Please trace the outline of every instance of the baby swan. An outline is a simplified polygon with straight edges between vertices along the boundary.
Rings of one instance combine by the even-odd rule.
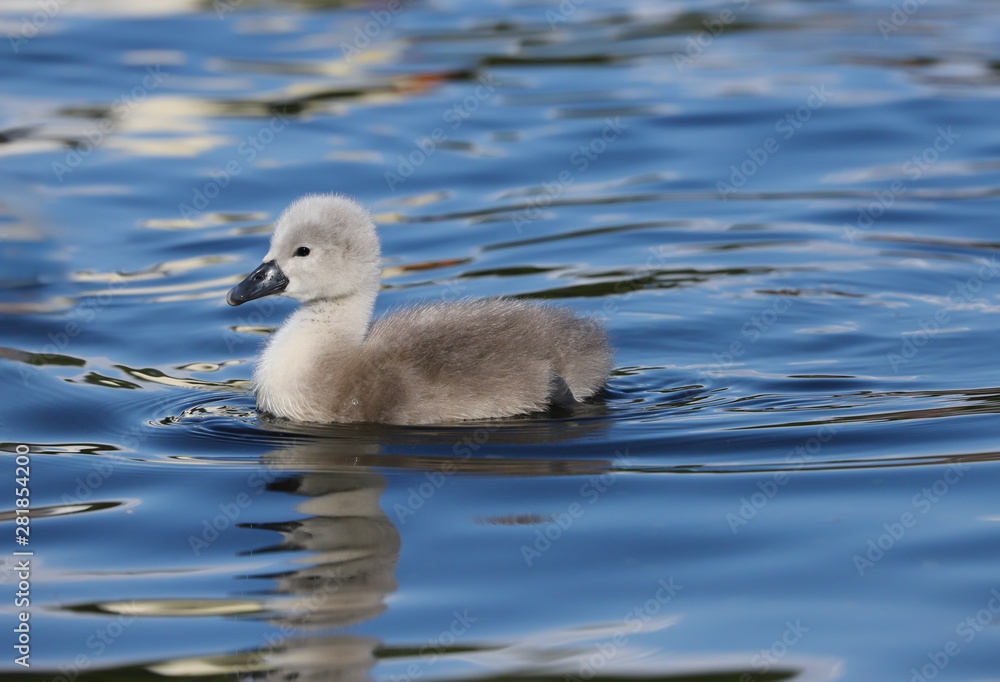
[[[544,410],[553,405],[567,406],[600,390],[611,369],[610,348],[603,327],[593,319],[576,317],[569,309],[513,300],[481,300],[431,304],[409,308],[370,322],[381,276],[379,239],[371,215],[354,201],[339,195],[308,195],[293,202],[279,218],[263,263],[228,293],[227,302],[234,306],[271,294],[293,297],[303,303],[269,339],[252,373],[259,410],[300,422],[370,422],[406,424],[503,417]]]

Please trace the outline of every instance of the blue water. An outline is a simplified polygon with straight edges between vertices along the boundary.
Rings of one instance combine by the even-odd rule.
[[[0,5],[0,364],[2,672],[10,680],[294,679],[455,680],[976,680],[997,679],[1000,613],[996,342],[1000,327],[997,219],[1000,188],[1000,6],[990,2],[642,2],[189,2],[94,2]],[[505,295],[557,301],[605,320],[618,351],[606,401],[574,415],[420,427],[297,425],[258,418],[248,380],[260,340],[295,307],[279,298],[230,309],[224,293],[259,262],[277,213],[301,193],[328,191],[354,195],[377,213],[386,261],[378,312],[419,301]],[[18,604],[19,576],[17,551],[31,551],[27,604]],[[27,658],[15,649],[20,613],[28,614]],[[17,525],[19,488],[28,489],[30,523]]]

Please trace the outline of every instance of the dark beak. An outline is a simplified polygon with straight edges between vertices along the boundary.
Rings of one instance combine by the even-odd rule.
[[[278,293],[284,290],[289,281],[275,261],[271,260],[262,264],[241,282],[228,292],[226,302],[232,306],[237,306],[243,303],[272,294]]]

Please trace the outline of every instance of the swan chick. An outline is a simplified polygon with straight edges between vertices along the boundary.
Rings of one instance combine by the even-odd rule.
[[[569,308],[509,299],[466,300],[413,306],[371,321],[381,277],[380,243],[371,213],[346,196],[327,194],[305,196],[292,203],[279,217],[264,262],[228,293],[226,302],[234,306],[269,295],[289,296],[303,303],[268,339],[252,375],[259,410],[299,422],[365,422],[412,424],[505,417],[570,406],[602,389],[612,368],[611,350],[604,327],[594,319],[576,316]]]

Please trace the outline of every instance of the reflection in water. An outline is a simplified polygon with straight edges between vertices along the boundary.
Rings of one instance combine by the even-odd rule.
[[[0,358],[5,358],[14,361],[37,366],[48,365],[76,366],[81,367],[85,366],[85,360],[69,356],[56,354],[45,354],[29,352],[17,349],[0,347]]]
[[[125,501],[102,501],[100,502],[83,502],[41,507],[32,507],[31,512],[31,518],[42,518],[87,513],[112,509],[125,505]],[[16,508],[7,510],[0,510],[0,522],[17,520],[18,514]]]
[[[272,492],[289,493],[305,498],[294,509],[306,517],[298,520],[241,525],[236,527],[277,531],[282,539],[275,545],[254,549],[251,553],[256,556],[267,553],[296,553],[301,568],[273,574],[247,576],[273,580],[273,587],[267,594],[219,600],[163,599],[76,605],[71,611],[121,614],[131,617],[240,617],[267,620],[275,629],[264,636],[268,644],[260,649],[230,654],[180,659],[147,665],[146,669],[160,675],[178,677],[240,674],[247,679],[364,680],[375,661],[376,638],[328,632],[370,620],[385,610],[384,597],[396,589],[394,573],[400,547],[400,535],[378,504],[386,482],[381,476],[364,470],[307,473],[287,477],[286,471],[303,469],[303,464],[322,455],[322,447],[304,446],[265,455],[267,489]]]
[[[401,546],[401,534],[383,511],[380,501],[387,479],[358,462],[394,469],[459,472],[458,465],[449,470],[447,458],[421,460],[422,464],[383,453],[374,441],[341,439],[274,450],[261,457],[268,492],[301,496],[294,508],[304,519],[237,525],[239,529],[267,529],[279,533],[280,541],[242,554],[293,553],[295,569],[247,577],[273,581],[267,592],[224,599],[169,599],[81,604],[68,609],[80,614],[113,614],[126,618],[231,617],[267,621],[274,629],[264,634],[265,646],[233,653],[166,660],[128,669],[140,675],[143,670],[167,677],[218,679],[236,674],[241,680],[368,680],[376,663],[389,669],[419,670],[424,679],[439,679],[448,669],[447,662],[458,662],[482,671],[486,680],[525,679],[541,682],[579,682],[583,680],[654,681],[706,679],[734,682],[745,680],[824,680],[837,678],[841,663],[833,658],[782,655],[780,664],[763,666],[761,657],[739,651],[707,655],[669,655],[634,644],[636,638],[670,630],[687,617],[669,604],[677,586],[661,581],[654,609],[646,603],[638,617],[618,623],[524,633],[513,641],[446,641],[387,644],[374,637],[342,632],[386,611],[386,597],[397,589],[395,572]],[[461,472],[498,476],[582,476],[610,470],[613,461],[479,459],[462,463]],[[487,525],[534,525],[549,521],[544,515],[526,513],[478,521]],[[509,443],[524,439],[524,432],[515,430],[499,437]]]
[[[379,498],[385,484],[381,476],[361,471],[352,473],[310,473],[280,484],[280,489],[309,497],[295,509],[310,516],[297,522],[257,526],[279,531],[284,536],[281,544],[264,551],[289,551],[308,552],[308,564],[300,570],[272,576],[276,582],[275,592],[290,598],[283,616],[268,619],[278,627],[278,636],[269,640],[269,646],[257,652],[261,659],[261,668],[270,671],[264,679],[336,680],[364,680],[375,661],[374,652],[379,642],[372,638],[339,634],[321,636],[320,631],[350,626],[373,618],[385,610],[384,597],[396,589],[394,573],[400,547],[399,533],[379,506]]]

